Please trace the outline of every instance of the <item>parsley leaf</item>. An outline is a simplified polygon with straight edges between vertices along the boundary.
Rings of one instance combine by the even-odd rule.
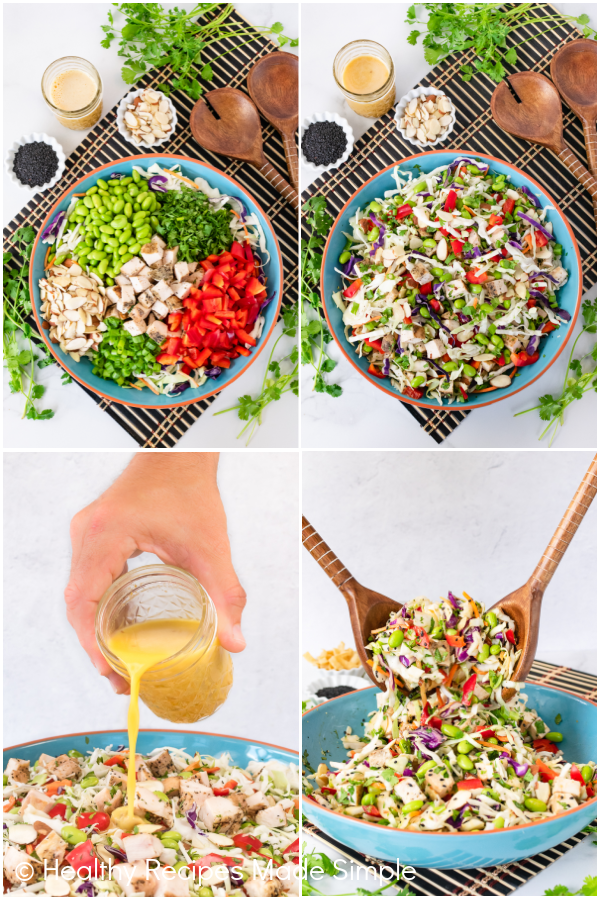
[[[544,892],[546,896],[597,896],[597,876],[585,876],[582,888],[575,892],[570,892],[566,886],[562,885],[558,885],[553,888],[549,889]]]

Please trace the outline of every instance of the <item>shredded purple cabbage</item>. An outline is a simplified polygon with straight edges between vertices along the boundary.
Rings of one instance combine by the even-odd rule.
[[[531,356],[537,351],[540,341],[540,336],[534,335],[529,341],[526,349],[527,355]]]
[[[448,378],[448,375],[440,365],[434,360],[429,360],[428,363],[438,370],[445,380]]]
[[[457,653],[456,658],[459,663],[466,662],[469,657],[468,649],[465,647],[457,648]]]
[[[274,292],[262,302],[259,312],[262,312],[271,302],[274,298],[276,294],[276,292]]]
[[[447,627],[450,628],[455,628],[459,621],[457,616],[453,613],[452,614],[446,621]]]
[[[227,866],[229,873],[232,887],[236,888],[239,887],[244,883],[244,879],[241,874],[238,874],[233,870],[238,867]]]
[[[438,729],[431,727],[419,727],[409,734],[409,740],[419,738],[427,749],[435,751],[445,741],[445,737]]]
[[[66,216],[66,211],[60,211],[55,216],[42,232],[41,239],[43,241],[51,236],[57,236],[61,226]]]
[[[408,668],[412,665],[410,661],[406,656],[402,655],[400,656],[399,657],[399,661],[406,667],[404,668]]]
[[[219,366],[215,366],[210,369],[205,371],[205,374],[212,379],[215,379],[221,374],[222,370]]]
[[[520,242],[514,239],[510,239],[512,240],[507,241],[507,246],[509,246],[513,248],[513,249],[522,250],[522,246]]]
[[[106,846],[106,849],[118,859],[121,861],[127,862],[127,857],[126,853],[122,849],[118,847],[113,845],[114,846]]]
[[[541,208],[541,204],[539,199],[529,188],[525,186],[521,186],[520,190],[529,198],[536,208]]]
[[[529,291],[531,297],[541,300],[546,304],[544,305],[549,305],[548,298],[541,292],[534,289]]]
[[[188,823],[192,828],[196,829],[197,815],[197,809],[195,801],[191,807],[186,813],[186,818]]]
[[[528,280],[532,280],[536,278],[541,276],[548,279],[550,281],[555,284],[561,284],[558,280],[548,273],[539,271],[530,275],[529,276]]]
[[[567,320],[565,321],[570,321],[572,317],[570,313],[562,308],[559,308],[554,310],[555,314],[561,318]]]
[[[469,157],[465,157],[454,160],[450,167],[455,168],[458,164],[463,164],[473,165],[477,167],[480,172],[487,173],[489,166],[488,164],[478,162],[475,158]]]
[[[511,758],[507,759],[507,763],[513,767],[515,774],[519,777],[523,777],[529,769],[529,764],[525,763],[518,763]]]
[[[188,380],[184,382],[180,382],[170,389],[169,393],[170,395],[181,394],[191,386]]]
[[[390,372],[390,363],[389,358],[385,358],[383,365],[382,372],[383,376],[389,376]]]
[[[417,298],[421,303],[421,305],[425,305],[429,311],[431,318],[438,323],[439,326],[449,334],[450,334],[450,330],[445,326],[432,308],[426,296],[422,294],[418,294]]]
[[[120,179],[126,177],[124,173],[117,172],[113,172],[110,176],[109,180],[116,179]]]
[[[350,258],[346,263],[343,268],[344,274],[350,276],[353,272],[354,265],[364,261],[359,257],[352,254]]]
[[[448,599],[450,603],[453,607],[455,609],[461,609],[461,607],[460,603],[450,590],[449,592],[448,590]]]
[[[414,773],[412,769],[408,768],[407,768],[403,770],[403,776],[408,777],[413,777]]]
[[[548,240],[554,241],[555,239],[551,232],[549,231],[541,224],[525,214],[525,213],[520,212],[516,214],[522,219],[526,221],[536,229],[540,231]]]
[[[75,893],[87,896],[92,897],[96,896],[94,885],[89,881],[84,882],[76,889]]]
[[[168,179],[166,176],[158,175],[153,175],[148,181],[148,185],[149,189],[158,192],[167,192],[168,188],[167,187]]]

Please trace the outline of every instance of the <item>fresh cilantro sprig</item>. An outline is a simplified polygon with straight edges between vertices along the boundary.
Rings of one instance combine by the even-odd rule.
[[[406,22],[411,25],[421,26],[426,30],[412,29],[407,41],[414,46],[422,36],[425,60],[432,66],[451,54],[473,49],[476,55],[474,66],[476,71],[487,75],[495,82],[500,83],[507,74],[504,64],[514,65],[519,61],[516,48],[538,37],[539,33],[533,34],[511,47],[507,48],[507,39],[511,33],[523,26],[535,24],[547,24],[551,26],[540,34],[552,31],[568,22],[576,23],[583,26],[583,36],[597,38],[597,34],[589,25],[589,17],[585,14],[575,17],[559,13],[555,15],[538,15],[539,11],[545,11],[548,7],[533,3],[519,3],[510,8],[498,3],[426,3],[409,6]],[[472,65],[461,65],[461,76],[464,81],[470,81],[475,73]],[[417,21],[417,10],[421,6],[428,15],[426,23]]]
[[[333,339],[323,313],[321,298],[318,289],[322,260],[322,251],[325,243],[325,239],[334,221],[327,211],[326,200],[323,196],[313,196],[304,205],[305,221],[309,230],[308,239],[301,239],[301,287],[302,309],[301,338],[301,360],[303,365],[311,365],[315,371],[313,383],[313,390],[326,393],[334,397],[340,396],[343,390],[339,385],[326,383],[324,375],[332,372],[337,363],[327,355],[325,346]]]
[[[568,406],[573,402],[582,398],[584,394],[592,390],[597,391],[597,342],[593,349],[577,360],[573,358],[577,343],[583,334],[597,333],[597,299],[584,301],[582,308],[584,326],[573,344],[563,385],[562,393],[557,397],[547,394],[539,398],[539,405],[516,414],[516,416],[537,410],[541,419],[550,422],[539,437],[540,441],[554,425],[554,430],[550,439],[549,446],[551,446],[558,430],[559,426],[564,424],[564,414]],[[593,368],[588,367],[593,363]]]
[[[252,43],[259,35],[276,39],[280,47],[298,45],[298,39],[291,39],[283,34],[283,25],[278,22],[269,27],[238,25],[228,20],[235,7],[229,3],[199,3],[189,12],[174,6],[167,6],[157,3],[114,3],[116,10],[125,16],[126,24],[120,29],[116,27],[112,11],[108,12],[109,25],[102,26],[105,36],[100,45],[108,49],[114,39],[119,38],[119,55],[126,60],[121,73],[126,84],[133,84],[151,69],[169,65],[175,77],[171,83],[158,86],[166,94],[179,89],[196,101],[204,91],[199,78],[209,82],[213,81],[213,70],[211,64],[203,62],[202,53],[213,44],[236,37],[248,38],[240,46]],[[238,48],[232,46],[222,52],[212,62]],[[218,13],[209,20],[206,16],[214,12]]]
[[[547,889],[544,893],[547,896],[597,896],[597,876],[585,876],[582,888],[574,893],[569,891],[568,888],[563,885],[558,885],[551,889]]]
[[[302,857],[303,867],[308,876],[302,880],[302,896],[327,896],[310,883],[309,878],[318,869],[317,875],[320,876],[324,874],[333,877],[337,876],[340,870],[337,865],[327,854],[315,851],[310,853],[306,852],[306,843],[302,844]],[[362,888],[356,888],[351,894],[337,894],[333,896],[381,896],[383,892],[393,887],[399,886],[399,878],[382,885],[379,889],[372,891]],[[394,896],[402,897],[415,895],[405,884]]]
[[[250,395],[239,396],[237,405],[221,411],[214,414],[219,415],[227,412],[236,411],[239,418],[247,423],[237,436],[239,440],[249,427],[250,429],[246,445],[250,443],[256,429],[260,425],[263,411],[270,403],[279,400],[284,394],[291,392],[298,397],[298,348],[295,344],[289,354],[278,360],[273,359],[278,344],[282,337],[295,337],[297,331],[298,313],[297,304],[282,309],[283,331],[274,344],[272,349],[259,395],[255,399]]]
[[[15,252],[23,260],[20,264],[9,251],[3,253],[3,347],[4,363],[9,373],[9,386],[11,393],[21,393],[25,399],[23,417],[32,420],[48,420],[55,414],[51,409],[38,410],[34,402],[40,400],[45,392],[44,386],[36,382],[35,365],[42,368],[55,362],[43,341],[26,320],[33,310],[28,286],[29,264],[36,232],[30,225],[17,230],[12,238]],[[71,379],[68,373],[63,373],[63,383],[70,383]]]

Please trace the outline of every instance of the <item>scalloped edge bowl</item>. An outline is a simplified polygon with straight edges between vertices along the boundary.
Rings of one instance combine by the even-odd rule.
[[[304,119],[301,125],[299,147],[300,145],[301,160],[303,165],[318,175],[336,169],[349,158],[353,150],[354,144],[354,133],[348,121],[337,113],[326,112],[324,113],[314,114]],[[307,160],[302,150],[302,141],[304,134],[310,124],[326,121],[334,122],[343,128],[347,138],[347,148],[343,155],[336,161],[326,166],[321,165],[317,165]]]
[[[149,88],[168,102],[172,115],[172,130],[167,136],[157,141],[150,145],[144,142],[137,144],[132,138],[132,134],[126,126],[124,122],[124,116],[128,106],[134,99],[142,94],[148,88],[143,88],[131,92],[121,100],[117,109],[116,117],[118,132],[129,144],[137,149],[153,150],[173,139],[178,124],[176,109],[170,98],[160,91],[154,88]]]
[[[42,192],[52,187],[59,181],[63,174],[65,169],[66,159],[62,146],[52,137],[44,133],[35,133],[21,137],[8,148],[5,158],[5,170],[10,179],[16,186],[33,194]],[[14,157],[20,147],[35,141],[41,141],[51,146],[55,151],[57,155],[59,165],[56,173],[52,179],[44,185],[32,187],[24,184],[19,180],[14,171]]]

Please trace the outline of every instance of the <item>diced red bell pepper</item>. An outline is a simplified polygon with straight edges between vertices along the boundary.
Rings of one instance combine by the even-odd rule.
[[[92,841],[89,839],[66,854],[66,860],[73,869],[78,873],[83,870],[85,877],[97,879],[101,877],[101,869],[98,858],[94,854]]]
[[[407,204],[401,206],[397,209],[396,216],[395,215],[396,220],[400,220],[412,214],[413,210],[411,206]]]
[[[473,692],[477,681],[477,676],[475,672],[474,674],[467,679],[463,686],[463,704],[469,706],[471,705]]]
[[[226,796],[237,786],[237,782],[233,779],[231,779],[225,784],[221,787],[213,787],[213,793],[217,796]]]
[[[174,313],[176,312],[168,314],[168,323],[171,331],[175,331],[179,330],[181,323],[183,315],[182,313]]]
[[[205,300],[215,298],[222,298],[222,291],[216,287],[211,285],[208,285],[202,289],[201,296],[202,300]],[[184,303],[185,306],[185,300]]]
[[[404,317],[404,324],[412,324],[412,317],[408,316],[410,317]]]
[[[182,365],[180,370],[183,374],[190,375],[193,368],[193,367],[187,364],[183,364],[185,365]],[[184,360],[186,359],[185,357]]]
[[[588,783],[585,787],[587,797],[589,798],[594,797],[596,792],[593,785]]]
[[[440,311],[441,307],[441,305],[439,301],[434,298],[429,301],[431,306],[436,312]]]
[[[48,814],[51,818],[59,817],[64,818],[66,814],[66,804],[62,803],[58,803],[53,806],[50,810]]]
[[[446,634],[445,639],[450,646],[457,647],[463,647],[465,642],[463,637],[458,635],[452,635]]]
[[[371,363],[368,368],[368,372],[372,375],[381,379],[385,378],[381,369],[376,367],[375,365]]]
[[[201,269],[202,268],[206,273],[214,268],[213,264],[207,260],[204,260],[200,262]]]
[[[193,367],[198,367],[203,366],[210,356],[211,351],[210,348],[204,348],[199,354],[195,361],[195,366]]]
[[[381,340],[372,340],[366,339],[365,343],[374,349],[382,353],[384,352],[382,348],[382,344]]]
[[[281,851],[282,854],[299,854],[299,838],[296,838],[291,844]]]
[[[234,331],[239,341],[244,344],[249,344],[252,346],[256,346],[256,340],[250,335],[243,330],[237,327]]]
[[[573,764],[571,767],[570,778],[583,785],[585,782],[581,773],[577,766]]]
[[[510,629],[506,630],[505,635],[507,639],[511,644],[516,645],[516,641],[515,639],[514,632],[511,630],[513,629]]]
[[[237,345],[236,352],[244,356],[249,356],[251,355],[251,351],[247,348],[241,345]]]
[[[447,235],[448,237],[449,233],[445,228],[441,227],[438,229],[442,235],[446,237]]]
[[[186,335],[188,339],[188,346],[193,345],[201,346],[202,342],[202,336],[197,325],[191,325],[187,330]]]
[[[156,358],[157,362],[161,365],[165,365],[167,366],[177,364],[179,357],[177,356],[170,355],[166,353],[160,353]]]
[[[539,230],[535,229],[534,232],[536,244],[537,247],[541,247],[545,246],[548,242],[548,238]]]
[[[182,371],[187,370],[184,374],[190,374],[191,370],[198,366],[196,362],[188,356],[186,355],[182,358],[185,364],[182,368]]]
[[[357,279],[351,284],[343,291],[343,296],[347,298],[352,298],[358,291],[362,285],[362,279]]]
[[[179,357],[180,354],[181,340],[180,338],[169,338],[167,342],[167,346],[164,351],[169,355]]]
[[[435,716],[431,716],[429,720],[429,724],[433,727],[438,729],[439,730],[441,728],[442,720],[440,717]]]
[[[544,333],[549,333],[554,330],[555,330],[557,326],[553,323],[552,322],[548,322],[542,327],[541,331]]]
[[[472,284],[484,284],[488,279],[487,273],[484,271],[477,273],[473,270],[467,271],[466,277],[467,281]]]
[[[241,244],[235,241],[232,244],[230,249],[231,255],[237,259],[245,260],[245,255],[244,250]]]
[[[248,852],[259,852],[262,846],[262,842],[257,838],[252,835],[246,834],[238,834],[233,837],[233,844],[237,847]]]
[[[123,768],[127,767],[126,766],[125,761],[123,757],[118,755],[114,755],[103,764],[109,767],[112,766],[117,765]]]
[[[503,215],[491,214],[488,221],[488,229],[496,225],[502,224],[503,220]]]
[[[483,784],[480,779],[475,778],[463,780],[457,783],[457,790],[473,790],[483,788]]]
[[[420,399],[423,395],[423,391],[419,389],[416,389],[409,385],[405,385],[402,392],[408,396],[414,399]]]
[[[454,210],[456,206],[457,194],[456,190],[451,189],[448,194],[444,206],[444,211],[449,212]]]
[[[538,768],[541,775],[545,776],[545,780],[552,780],[558,777],[559,773],[548,766],[548,765],[538,758],[536,760],[536,764]]]
[[[264,287],[258,279],[253,277],[248,280],[246,287],[246,292],[255,295],[260,294],[264,289]]]
[[[539,358],[539,353],[535,353],[530,356],[526,351],[521,351],[517,354],[513,353],[511,355],[511,360],[515,366],[520,367],[531,365],[536,362]]]
[[[533,746],[535,750],[555,753],[558,752],[557,746],[546,738],[540,738],[533,741]]]
[[[475,727],[475,732],[479,733],[484,740],[495,735],[494,729],[489,729],[482,725]]]
[[[110,815],[104,812],[99,812],[95,813],[88,812],[77,817],[76,822],[78,829],[84,829],[94,826],[97,832],[105,832],[110,827]]]
[[[531,297],[527,300],[527,307],[531,309],[532,308],[536,305],[536,301],[535,298]]]
[[[368,815],[374,817],[381,817],[381,814],[378,809],[374,806],[363,806],[363,811]]]
[[[512,214],[515,207],[515,200],[508,198],[504,202],[502,208],[503,213],[508,214]]]
[[[462,254],[464,243],[458,240],[451,240],[451,246],[452,252],[456,255]]]

